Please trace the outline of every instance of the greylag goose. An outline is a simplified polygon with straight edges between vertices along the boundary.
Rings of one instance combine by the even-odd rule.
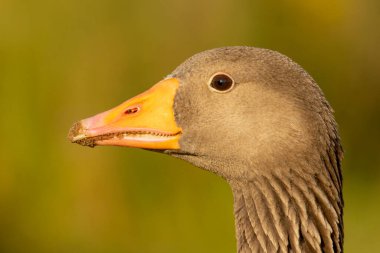
[[[224,47],[210,50],[194,55],[183,63],[164,79],[145,92],[108,111],[75,123],[68,134],[72,142],[87,146],[110,145],[134,147],[157,151],[185,160],[196,166],[219,175],[229,183],[233,192],[237,247],[238,253],[261,252],[343,252],[343,208],[341,162],[343,154],[332,109],[315,81],[301,67],[285,56],[275,51],[250,47]]]

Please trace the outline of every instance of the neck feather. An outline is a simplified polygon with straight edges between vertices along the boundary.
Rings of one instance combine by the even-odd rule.
[[[236,228],[239,253],[274,252],[343,252],[343,219],[342,180],[340,168],[341,151],[328,153],[321,157],[320,169],[313,169],[314,173],[310,173],[310,170],[294,169],[278,170],[255,176],[252,180],[242,181],[230,181],[234,196],[234,207]]]

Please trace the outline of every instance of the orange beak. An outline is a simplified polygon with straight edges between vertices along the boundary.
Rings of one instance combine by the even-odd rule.
[[[179,149],[179,139],[181,135],[181,128],[178,127],[175,121],[173,107],[175,94],[179,84],[178,78],[171,78],[161,81],[145,92],[133,98],[110,110],[80,121],[74,124],[69,133],[69,138],[72,142],[87,146],[105,145],[135,147],[150,149]]]

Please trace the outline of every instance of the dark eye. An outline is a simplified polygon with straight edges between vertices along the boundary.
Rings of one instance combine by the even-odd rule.
[[[230,90],[234,86],[234,82],[232,78],[226,74],[221,73],[217,73],[219,74],[214,75],[211,80],[210,85],[213,89],[219,92],[226,92]]]

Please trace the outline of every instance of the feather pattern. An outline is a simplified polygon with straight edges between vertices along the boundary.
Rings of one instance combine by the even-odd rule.
[[[340,150],[326,152],[324,160],[319,164],[323,164],[322,173],[310,175],[299,170],[288,170],[292,173],[275,173],[279,170],[271,170],[268,174],[264,173],[244,182],[240,181],[231,181],[235,202],[235,211],[238,246],[238,253],[263,252],[277,252],[281,253],[290,252],[298,253],[299,252],[334,253],[343,251],[343,222],[342,217],[343,203],[341,191],[341,184],[342,180],[340,172],[341,147],[336,145]]]
[[[234,202],[238,247],[238,253],[263,252],[295,253],[312,252],[343,253],[343,204],[341,162],[343,153],[332,109],[322,91],[312,77],[296,63],[287,57],[274,51],[249,47],[227,47],[202,52],[190,58],[178,67],[171,76],[182,81],[175,98],[174,109],[176,120],[184,131],[179,144],[184,155],[174,152],[172,154],[197,166],[215,173],[228,181],[234,193]],[[210,92],[207,85],[213,74],[225,72],[235,80],[235,87],[224,94]]]

